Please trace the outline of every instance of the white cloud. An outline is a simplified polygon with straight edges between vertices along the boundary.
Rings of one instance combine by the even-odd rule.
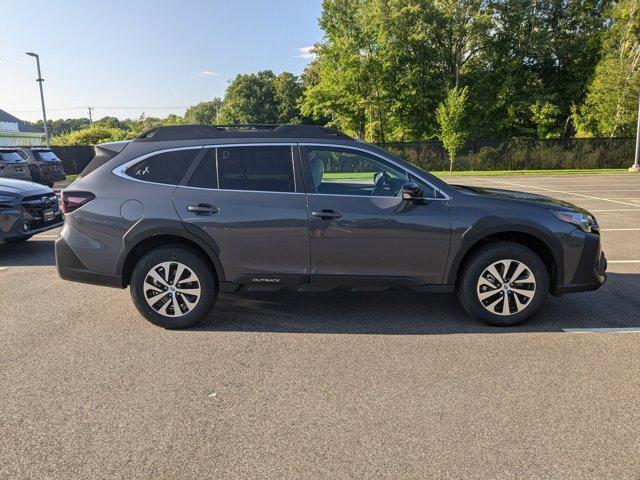
[[[315,45],[309,45],[311,46],[307,46],[298,48],[298,55],[294,56],[297,58],[308,59],[313,59],[315,56],[314,49],[315,51]]]
[[[220,75],[218,73],[210,70],[204,70],[197,75],[201,77],[207,77],[216,76]]]

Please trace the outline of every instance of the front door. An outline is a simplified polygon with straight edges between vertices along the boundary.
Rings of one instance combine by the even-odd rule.
[[[342,281],[353,284],[442,284],[450,242],[450,226],[448,202],[437,190],[423,182],[424,194],[432,198],[420,204],[402,200],[401,187],[409,180],[420,181],[398,166],[377,155],[358,149],[343,147],[306,145],[301,148],[305,171],[305,183],[307,187],[310,234],[311,283]]]
[[[252,146],[222,146],[208,149],[187,184],[177,187],[173,199],[178,213],[188,228],[198,228],[205,232],[219,255],[227,280],[237,283],[283,286],[289,283],[299,284],[308,280],[309,266],[309,243],[306,198],[299,178],[297,158],[293,159],[293,145],[256,145]]]

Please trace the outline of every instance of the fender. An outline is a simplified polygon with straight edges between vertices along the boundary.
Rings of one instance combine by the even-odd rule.
[[[123,238],[123,245],[117,260],[116,270],[120,276],[124,275],[124,266],[127,257],[134,247],[143,241],[155,236],[162,235],[170,235],[180,237],[190,241],[199,246],[207,255],[214,267],[219,282],[224,282],[226,279],[222,265],[218,256],[220,250],[218,244],[199,228],[194,226],[188,229],[180,220],[158,219],[143,219],[131,227],[126,233]]]
[[[446,284],[454,284],[456,280],[458,271],[463,260],[467,253],[479,242],[486,237],[497,234],[520,233],[527,234],[535,238],[546,245],[552,254],[555,265],[557,269],[557,278],[560,279],[564,278],[563,249],[562,243],[549,231],[523,223],[504,223],[504,219],[493,216],[484,218],[468,229],[460,234],[458,240],[454,236],[456,231],[452,231],[452,249],[457,241],[458,247],[456,254],[452,258],[446,270],[445,276]]]

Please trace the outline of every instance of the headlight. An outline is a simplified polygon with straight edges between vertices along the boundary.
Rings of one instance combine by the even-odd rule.
[[[559,219],[576,226],[585,232],[599,231],[599,227],[595,218],[591,215],[583,213],[577,212],[553,210],[549,211]]]

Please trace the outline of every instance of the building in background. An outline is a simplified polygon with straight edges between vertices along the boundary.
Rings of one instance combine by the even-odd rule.
[[[0,146],[20,146],[45,145],[45,136],[43,131],[37,127],[30,125],[5,111],[0,109]]]

